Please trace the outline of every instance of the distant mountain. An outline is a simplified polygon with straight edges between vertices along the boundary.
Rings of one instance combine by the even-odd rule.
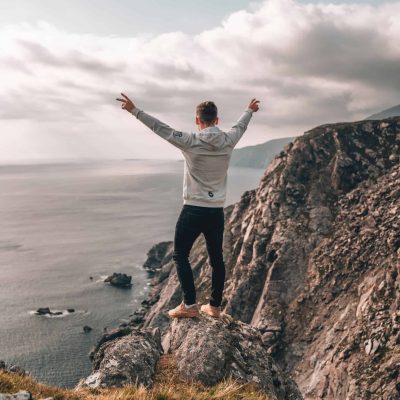
[[[393,117],[400,116],[400,105],[396,105],[398,106],[395,106],[372,115],[371,116],[366,118],[366,120],[378,120]]]
[[[254,168],[260,168],[265,169],[268,164],[273,160],[276,155],[280,153],[285,145],[290,142],[295,138],[293,137],[286,137],[284,138],[274,139],[261,144],[235,149],[232,154],[230,164],[232,166],[236,166]]]

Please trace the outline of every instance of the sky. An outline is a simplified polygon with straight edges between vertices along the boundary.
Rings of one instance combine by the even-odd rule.
[[[373,113],[400,103],[400,1],[231,0],[149,0],[145,2],[133,0],[15,0],[11,2],[0,0],[0,163],[31,160],[90,158],[182,158],[181,152],[151,131],[132,115],[121,109],[121,104],[114,99],[123,91],[140,108],[178,130],[196,132],[195,108],[202,100],[213,100],[218,106],[220,129],[228,130],[246,108],[251,98],[260,99],[260,109],[253,116],[248,128],[237,147],[242,147],[285,136],[297,136],[320,124],[363,119]]]

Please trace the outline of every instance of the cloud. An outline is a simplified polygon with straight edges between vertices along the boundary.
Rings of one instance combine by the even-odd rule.
[[[251,128],[241,141],[239,146],[258,143],[277,137],[300,134],[316,125],[328,122],[360,119],[383,108],[399,103],[400,31],[400,2],[383,3],[375,6],[362,4],[309,4],[292,0],[266,0],[252,5],[251,9],[231,13],[216,27],[194,35],[181,32],[169,32],[154,36],[129,37],[85,35],[65,32],[47,22],[6,26],[0,33],[0,66],[2,77],[0,92],[0,127],[12,120],[31,121],[32,136],[42,128],[53,130],[47,134],[60,137],[68,132],[80,132],[81,137],[88,131],[112,134],[118,129],[120,142],[102,149],[97,143],[93,145],[99,156],[144,157],[176,157],[180,154],[167,143],[151,135],[145,127],[122,112],[114,99],[122,91],[131,96],[139,107],[177,128],[195,131],[194,111],[197,104],[207,99],[215,100],[219,109],[221,128],[230,128],[253,97],[261,99],[260,111],[254,115]],[[13,141],[13,133],[1,131],[5,144]],[[87,144],[96,137],[91,134],[83,142]],[[29,135],[29,125],[24,124],[24,132]],[[8,129],[15,125],[7,123]]]

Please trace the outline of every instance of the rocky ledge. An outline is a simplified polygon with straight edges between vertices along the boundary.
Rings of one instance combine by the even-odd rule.
[[[301,400],[302,396],[295,383],[276,365],[263,344],[259,331],[247,324],[236,320],[225,313],[222,318],[217,319],[204,315],[194,318],[174,319],[162,341],[159,329],[132,329],[129,334],[119,337],[113,337],[102,343],[93,356],[93,373],[88,377],[80,381],[77,387],[118,387],[129,383],[151,387],[155,379],[157,363],[164,357],[171,357],[174,361],[179,378],[190,383],[198,383],[208,386],[214,385],[229,377],[245,383],[250,381],[275,400]]]

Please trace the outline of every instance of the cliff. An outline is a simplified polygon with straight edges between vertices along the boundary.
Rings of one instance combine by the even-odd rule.
[[[399,189],[400,117],[381,121],[365,121],[324,125],[311,130],[293,140],[268,166],[258,188],[244,193],[239,202],[225,209],[224,254],[227,270],[223,307],[225,312],[259,330],[267,350],[285,371],[292,374],[306,399],[394,399],[399,373],[399,236]],[[164,243],[162,251],[166,258],[159,257],[154,267],[156,272],[150,297],[136,313],[141,318],[143,327],[159,327],[165,336],[170,324],[166,311],[180,303],[181,295],[171,255],[172,243]],[[190,256],[198,291],[198,302],[207,302],[211,274],[203,237],[199,236]]]

